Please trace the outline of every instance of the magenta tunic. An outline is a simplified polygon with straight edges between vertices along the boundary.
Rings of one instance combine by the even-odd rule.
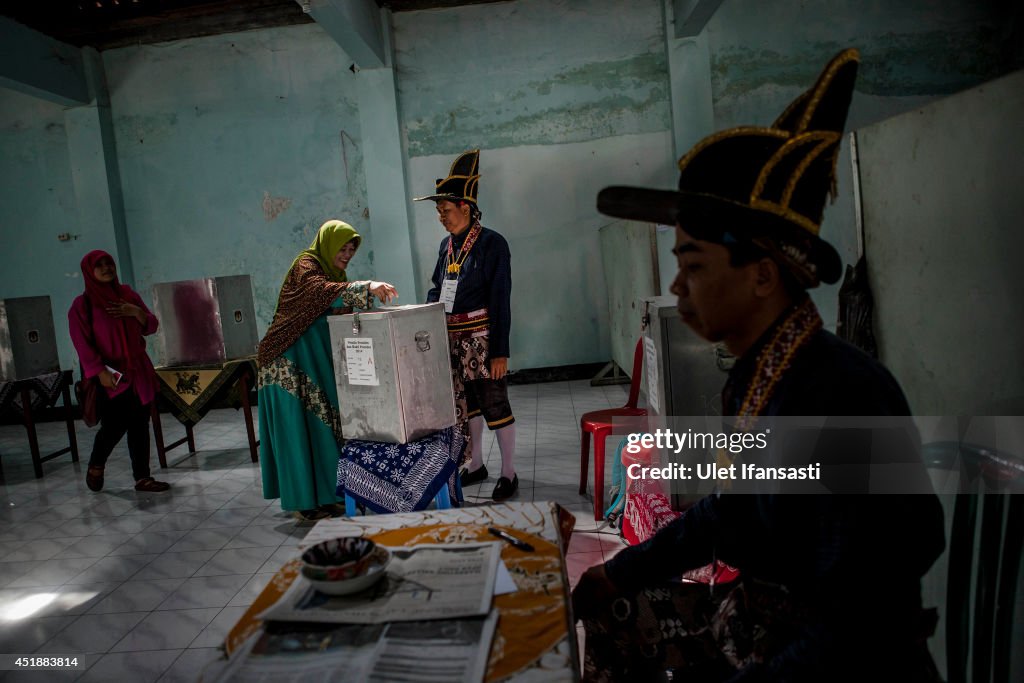
[[[124,374],[115,389],[107,390],[108,396],[114,397],[133,387],[141,403],[145,406],[154,399],[157,389],[157,380],[153,365],[145,350],[144,336],[153,334],[157,330],[158,321],[137,293],[122,284],[126,302],[140,307],[146,313],[146,324],[141,326],[135,318],[118,319],[107,314],[105,310],[91,305],[84,294],[77,297],[68,312],[70,334],[86,378],[97,376],[106,364]],[[125,326],[127,343],[133,347],[126,350],[120,328],[123,319]],[[131,368],[128,359],[130,355],[135,359],[136,368]]]

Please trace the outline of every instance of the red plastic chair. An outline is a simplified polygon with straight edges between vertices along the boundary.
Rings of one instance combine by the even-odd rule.
[[[647,415],[647,409],[637,408],[643,363],[643,337],[638,341],[635,350],[630,392],[627,403],[624,407],[590,412],[583,415],[581,419],[581,469],[579,493],[584,496],[587,484],[591,434],[594,438],[594,520],[601,520],[603,516],[604,470],[605,440],[613,431],[613,419],[617,417],[643,417]]]

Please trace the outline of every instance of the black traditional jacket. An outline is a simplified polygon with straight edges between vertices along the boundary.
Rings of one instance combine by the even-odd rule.
[[[452,314],[464,313],[487,308],[489,317],[489,355],[493,358],[509,357],[511,279],[510,252],[507,242],[500,234],[482,226],[482,232],[462,264]],[[459,251],[468,234],[468,230],[457,237],[449,235],[441,241],[438,260],[431,278],[432,286],[427,295],[427,303],[439,301],[443,279],[455,277],[445,271],[448,242],[452,240],[453,255],[458,258]]]
[[[725,493],[702,499],[645,543],[624,550],[605,565],[610,579],[623,590],[658,584],[717,559],[740,569],[741,577],[785,585],[797,602],[810,608],[811,617],[800,635],[773,660],[739,672],[733,681],[810,681],[865,680],[863,676],[901,668],[900,657],[911,657],[913,639],[920,639],[921,578],[945,548],[942,509],[935,494],[899,495],[746,495]],[[776,416],[910,416],[910,408],[897,382],[884,367],[868,355],[823,329],[800,348],[761,413]],[[723,415],[735,415],[753,377],[758,353],[772,334],[771,328],[731,370],[723,395]],[[920,462],[916,439],[908,458]],[[829,467],[825,452],[821,468]]]

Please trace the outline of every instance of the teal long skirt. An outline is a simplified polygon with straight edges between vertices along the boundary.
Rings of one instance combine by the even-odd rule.
[[[336,494],[339,451],[343,442],[327,318],[324,314],[282,355],[260,370],[259,406],[260,456],[264,497],[268,499],[280,498],[282,508],[287,511],[307,510],[340,501]]]

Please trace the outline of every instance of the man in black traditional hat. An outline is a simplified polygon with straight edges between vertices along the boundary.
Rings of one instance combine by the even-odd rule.
[[[926,479],[920,495],[775,495],[720,492],[701,500],[652,538],[585,572],[573,594],[573,607],[586,629],[585,679],[600,681],[655,680],[669,668],[685,681],[930,681],[938,679],[926,645],[935,615],[921,609],[920,579],[944,548],[942,510]],[[854,49],[834,57],[812,89],[802,95],[769,127],[737,127],[705,138],[680,160],[679,192],[622,187],[605,188],[598,196],[598,210],[613,216],[676,225],[677,275],[672,286],[682,320],[706,340],[723,343],[737,359],[723,392],[723,414],[751,420],[759,416],[910,416],[909,407],[896,379],[870,356],[826,331],[806,289],[839,279],[840,260],[835,250],[818,236],[826,195],[834,188],[835,166],[860,56]],[[673,583],[673,577],[718,560],[739,568],[740,580],[724,585]],[[911,461],[920,466],[915,444],[911,444]]]
[[[503,501],[516,493],[519,483],[514,467],[515,436],[514,417],[508,400],[506,375],[509,355],[511,277],[510,254],[507,242],[500,234],[481,225],[477,197],[479,174],[479,149],[462,153],[453,163],[447,178],[437,180],[434,194],[414,199],[435,201],[439,220],[449,235],[442,240],[426,302],[444,302],[447,319],[458,420],[460,424],[468,420],[471,449],[470,462],[460,473],[462,487],[487,479],[488,472],[482,458],[483,421],[496,435],[503,465],[492,498]]]

